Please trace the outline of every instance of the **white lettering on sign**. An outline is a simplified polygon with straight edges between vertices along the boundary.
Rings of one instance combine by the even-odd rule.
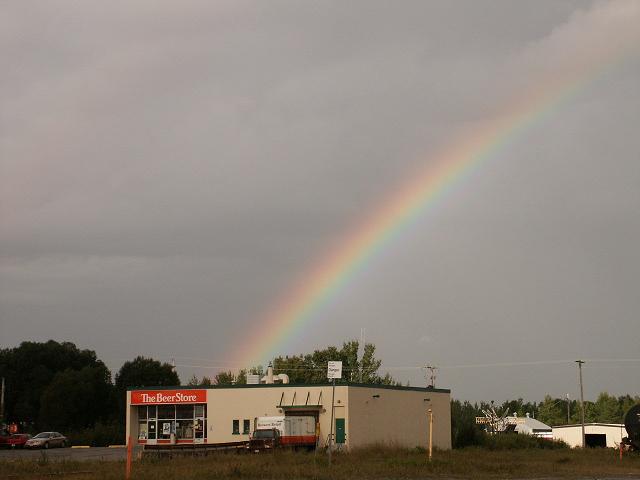
[[[329,361],[327,371],[327,379],[342,379],[342,361]]]
[[[141,395],[143,403],[163,403],[186,402],[196,402],[198,396],[194,395],[187,395],[180,393],[173,395],[164,395],[160,393],[154,394],[148,394],[144,393]]]
[[[189,403],[202,403],[206,402],[206,390],[151,390],[147,391],[133,391],[131,395],[131,404],[156,404]]]

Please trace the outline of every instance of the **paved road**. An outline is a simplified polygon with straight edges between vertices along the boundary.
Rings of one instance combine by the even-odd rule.
[[[50,461],[65,460],[76,460],[80,461],[87,460],[113,460],[117,461],[126,459],[126,448],[121,447],[115,448],[109,448],[96,447],[92,448],[58,448],[45,450],[9,449],[0,449],[0,461],[12,459],[39,459],[42,455],[46,455]]]

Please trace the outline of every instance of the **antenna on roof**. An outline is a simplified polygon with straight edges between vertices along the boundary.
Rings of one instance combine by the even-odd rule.
[[[428,388],[435,388],[436,372],[439,368],[433,365],[425,365],[423,368],[429,373],[425,372],[426,377],[428,384]]]

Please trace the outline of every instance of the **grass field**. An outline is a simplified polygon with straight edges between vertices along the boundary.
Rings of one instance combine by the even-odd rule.
[[[230,454],[218,453],[205,457],[185,457],[169,459],[149,459],[133,462],[132,479],[175,480],[198,480],[214,478],[231,479],[248,478],[288,479],[406,479],[435,477],[446,478],[595,478],[611,477],[620,478],[640,478],[640,455],[627,455],[621,461],[616,450],[516,450],[500,451],[472,448],[435,453],[432,462],[428,462],[424,452],[387,448],[370,448],[333,456],[333,464],[329,467],[326,454],[300,453],[280,451],[273,454]],[[41,459],[0,462],[0,478],[71,478],[75,480],[90,479],[123,479],[125,467],[124,462],[100,462],[96,461],[72,462],[46,462]]]

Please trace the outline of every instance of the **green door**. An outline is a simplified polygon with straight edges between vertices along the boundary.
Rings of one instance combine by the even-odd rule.
[[[345,434],[345,419],[343,418],[336,418],[335,420],[336,442],[338,444],[344,444],[345,442],[346,435]]]

